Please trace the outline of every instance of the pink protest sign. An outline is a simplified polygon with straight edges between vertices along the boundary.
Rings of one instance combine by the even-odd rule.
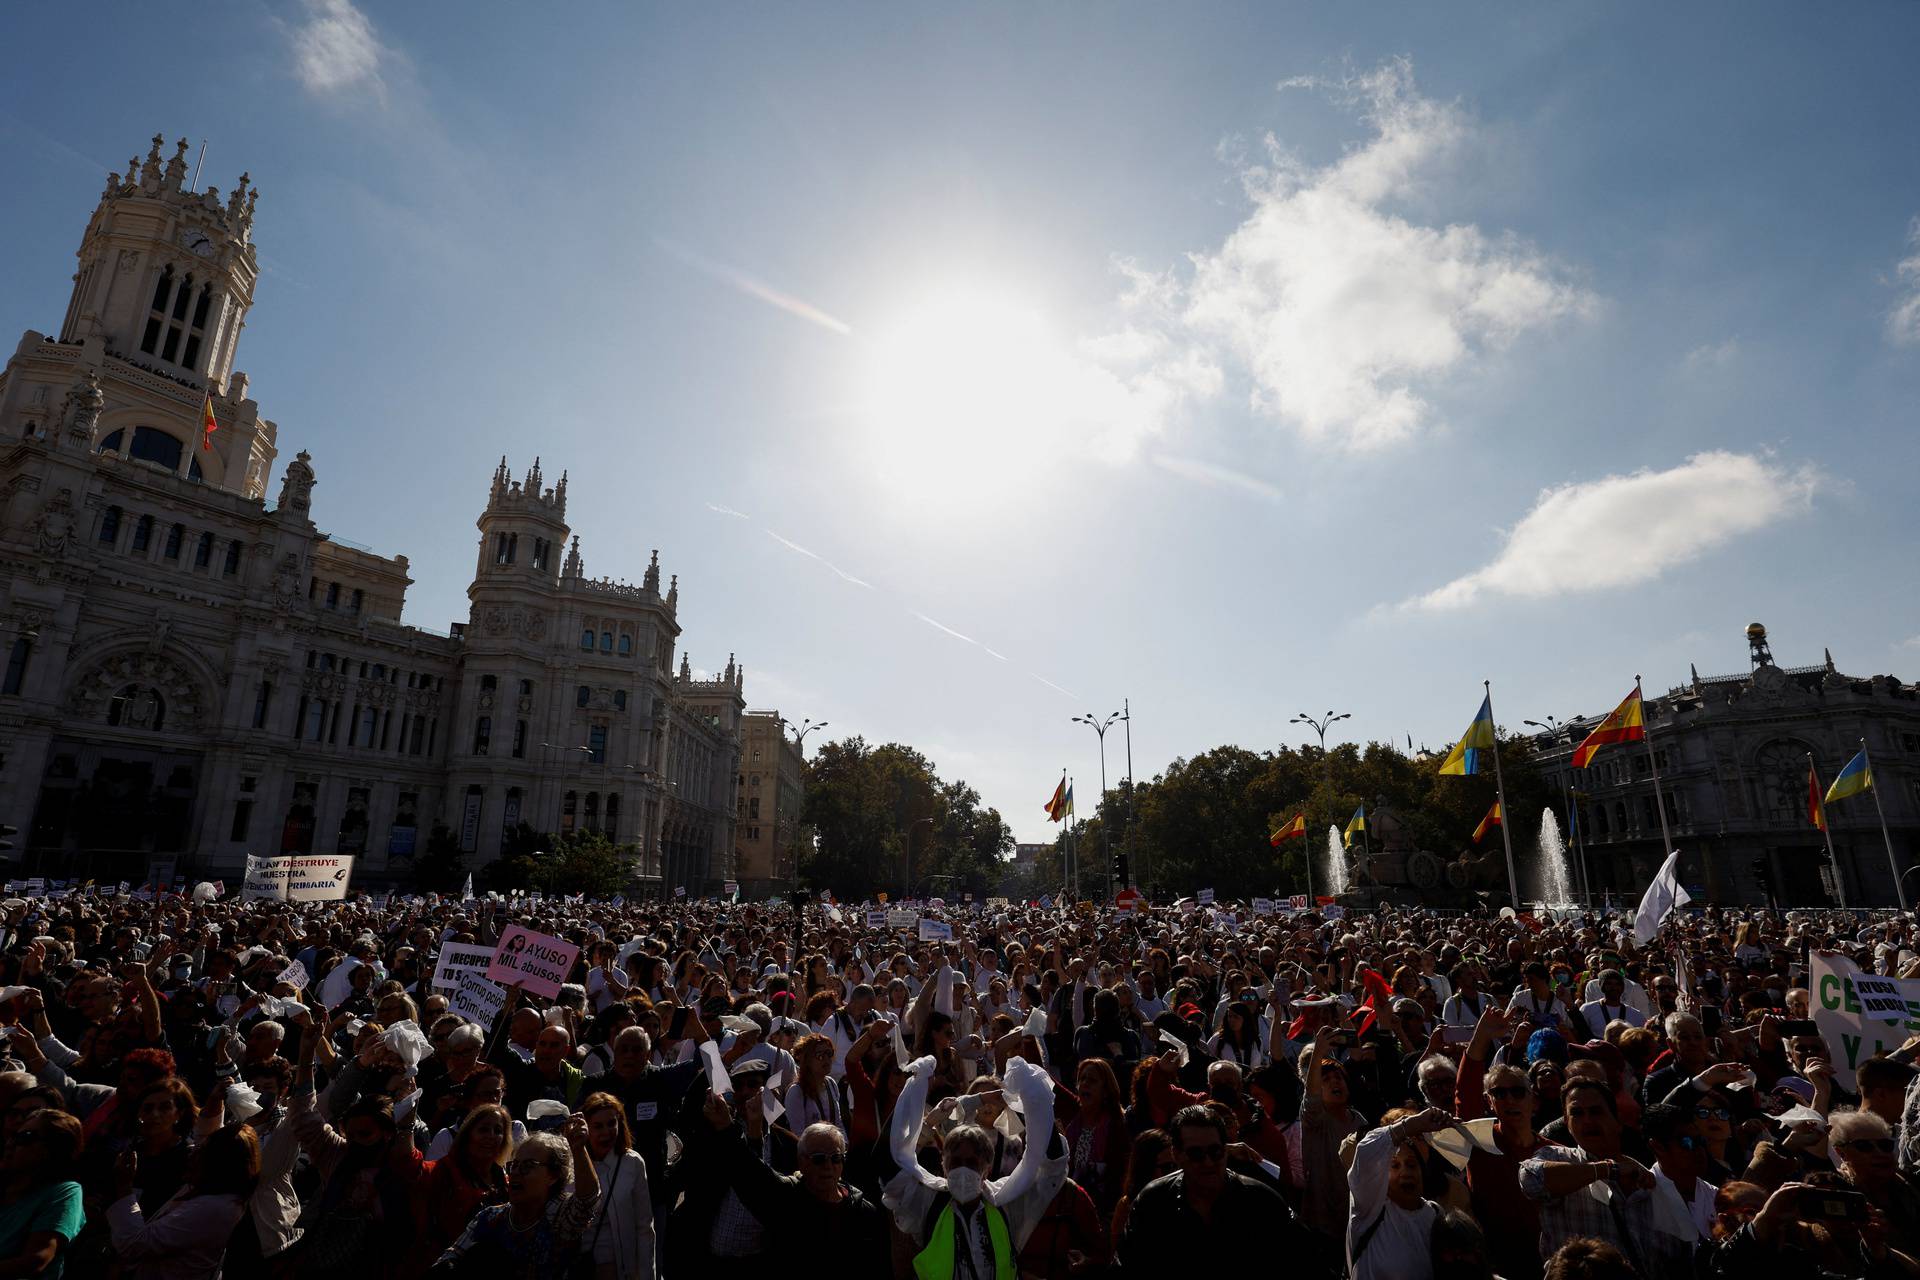
[[[526,991],[548,997],[557,996],[580,952],[578,947],[561,939],[530,931],[521,926],[508,926],[493,956],[485,977],[506,987],[519,982]]]

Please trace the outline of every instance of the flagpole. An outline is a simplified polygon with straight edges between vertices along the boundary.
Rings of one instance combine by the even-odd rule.
[[[1889,859],[1890,870],[1895,877],[1896,891],[1901,911],[1909,910],[1903,882],[1891,841],[1890,833],[1877,786],[1873,784],[1871,760],[1866,741],[1863,736],[1860,741],[1869,784],[1868,789],[1873,792],[1876,809]]]
[[[1505,820],[1506,810],[1504,798],[1504,786],[1497,735],[1497,723],[1491,710],[1490,680],[1483,682],[1490,727],[1493,731],[1493,745],[1492,749],[1496,778],[1497,801],[1500,807],[1502,834],[1509,880],[1510,895],[1515,913],[1519,912],[1521,903],[1518,895],[1516,874],[1509,825]]]
[[[1591,906],[1591,889],[1584,844],[1584,833],[1575,815],[1572,780],[1574,772],[1570,766],[1563,778],[1563,796],[1566,810],[1569,836],[1579,860],[1582,898],[1587,905]]]
[[[1833,867],[1835,885],[1840,897],[1840,905],[1844,910],[1847,905],[1841,866],[1835,853],[1831,834],[1832,816],[1827,810],[1823,800],[1821,805],[1822,829],[1830,865]],[[1809,751],[1807,756],[1814,789],[1819,789],[1819,780],[1813,754]]]
[[[1662,861],[1674,848],[1666,811],[1657,760],[1653,750],[1650,723],[1646,714],[1644,695],[1641,686],[1641,676],[1636,674],[1636,698],[1640,702],[1644,740],[1648,756],[1656,797],[1656,807],[1660,822],[1665,850]]]
[[[1306,869],[1306,880],[1309,912],[1315,911],[1318,907],[1314,892],[1312,861],[1312,841],[1309,831],[1302,831],[1301,838],[1306,842],[1305,847],[1307,851],[1304,857]]]

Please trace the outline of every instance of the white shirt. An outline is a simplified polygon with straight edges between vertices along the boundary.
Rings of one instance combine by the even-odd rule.
[[[1443,1002],[1441,1020],[1443,1024],[1451,1026],[1475,1026],[1482,1012],[1494,1002],[1483,992],[1476,992],[1471,998],[1462,993],[1455,993]],[[1468,1003],[1469,999],[1476,1003]]]
[[[1702,1179],[1696,1179],[1691,1200],[1680,1192],[1678,1187],[1656,1165],[1653,1170],[1656,1181],[1656,1193],[1667,1189],[1684,1204],[1702,1240],[1711,1239],[1715,1216],[1714,1206],[1718,1188]]]
[[[1625,980],[1624,1003],[1638,1010],[1646,1020],[1654,1017],[1654,1006],[1644,986],[1631,978]],[[1603,996],[1601,981],[1597,978],[1589,980],[1583,992],[1583,1002],[1598,1002]]]
[[[1615,1020],[1623,1020],[1635,1027],[1642,1026],[1646,1019],[1642,1012],[1625,1003],[1609,1005],[1602,1000],[1582,1004],[1580,1011],[1590,1030],[1596,1037],[1602,1034],[1607,1024]]]
[[[1359,1141],[1348,1176],[1351,1200],[1346,1242],[1349,1275],[1355,1280],[1432,1280],[1433,1273],[1430,1240],[1437,1209],[1428,1201],[1415,1210],[1403,1210],[1387,1199],[1387,1185],[1394,1144],[1388,1128],[1372,1129]],[[1356,1265],[1353,1257],[1356,1243],[1378,1221]]]

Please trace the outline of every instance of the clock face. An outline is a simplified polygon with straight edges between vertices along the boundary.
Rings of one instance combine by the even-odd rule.
[[[191,229],[182,236],[182,245],[191,252],[203,257],[211,257],[214,250],[213,242],[203,230]]]

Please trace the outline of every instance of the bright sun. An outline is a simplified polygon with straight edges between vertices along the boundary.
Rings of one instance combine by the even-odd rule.
[[[975,288],[951,288],[925,294],[895,318],[869,329],[861,376],[864,391],[865,455],[889,489],[910,500],[978,503],[1028,489],[1030,480],[1058,481],[1052,465],[1074,449],[1085,428],[1087,411],[1104,399],[1097,384],[1111,377],[1077,357],[1053,331],[1039,310],[1007,294]]]

